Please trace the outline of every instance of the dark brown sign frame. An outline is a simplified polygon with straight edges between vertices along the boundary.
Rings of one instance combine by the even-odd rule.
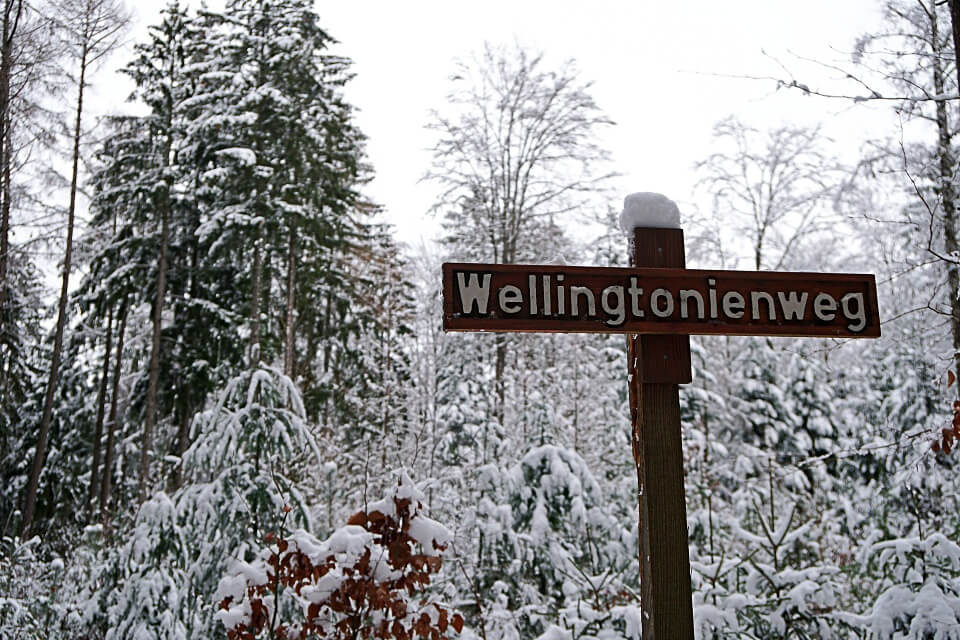
[[[639,334],[740,335],[853,338],[876,338],[881,334],[875,279],[871,274],[705,270],[677,268],[605,267],[460,263],[443,264],[443,327],[447,331],[586,332]]]

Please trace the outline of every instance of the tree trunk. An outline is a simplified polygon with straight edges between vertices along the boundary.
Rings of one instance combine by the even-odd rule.
[[[0,202],[0,311],[4,306],[7,286],[10,218],[10,180],[11,144],[9,139],[11,122],[10,113],[10,78],[12,62],[12,51],[13,41],[23,8],[23,0],[6,0],[4,6],[2,43],[0,43],[0,161],[2,161],[2,202]],[[15,4],[16,7],[15,15],[11,16]],[[0,323],[0,334],[4,328]],[[1,324],[4,316],[0,316]]]
[[[95,431],[92,444],[93,450],[91,469],[91,475],[85,511],[88,519],[92,519],[92,504],[98,494],[99,474],[101,451],[101,443],[103,432],[106,396],[109,374],[109,369],[112,347],[113,311],[111,306],[108,312],[108,321],[105,338],[105,346],[100,384],[98,389]]]
[[[141,504],[145,500],[149,482],[153,432],[155,426],[157,409],[157,392],[159,372],[159,362],[161,343],[162,315],[166,284],[167,258],[167,249],[169,230],[169,191],[163,197],[160,209],[161,222],[160,252],[156,288],[156,295],[153,312],[152,341],[149,365],[149,377],[141,455],[138,497]]]
[[[180,409],[179,425],[177,437],[176,452],[179,462],[174,474],[173,485],[174,490],[180,488],[183,482],[183,457],[190,444],[190,425],[194,410],[192,386],[188,380],[178,391],[182,399]],[[190,244],[189,252],[190,258],[188,290],[191,300],[196,300],[198,296],[197,283],[198,278],[199,246],[196,233],[188,235]],[[199,189],[199,173],[195,177],[195,188]],[[193,223],[194,232],[198,227],[198,223]]]
[[[960,90],[960,0],[948,0],[948,4],[951,16],[952,35],[954,47],[955,69],[957,74],[958,90]]]
[[[0,355],[3,350],[3,343],[8,340],[13,343],[14,326],[5,326],[9,321],[12,325],[13,317],[12,309],[8,308],[7,295],[12,288],[8,280],[9,226],[11,189],[10,184],[10,167],[11,157],[9,144],[2,149],[2,189],[0,189],[0,251]],[[11,344],[7,350],[8,357],[5,362],[0,356],[0,397],[9,397],[10,379],[13,367],[15,345]],[[9,118],[6,118],[5,130],[9,132]]]
[[[10,286],[8,282],[8,269],[11,187],[10,182],[11,144],[9,139],[11,120],[9,107],[10,99],[10,77],[12,62],[12,48],[13,40],[23,7],[23,0],[16,0],[16,15],[11,18],[14,0],[5,0],[2,30],[3,39],[0,43],[0,163],[2,163],[0,197],[0,349],[5,335],[13,330],[5,326],[9,316],[5,313],[7,291]],[[7,397],[9,381],[9,364],[0,359],[0,396]]]
[[[192,405],[190,388],[182,389],[183,399],[179,419],[179,424],[177,436],[176,455],[179,460],[175,473],[173,481],[173,490],[179,489],[182,485],[183,479],[183,457],[190,444],[189,436],[190,430],[191,407]]]
[[[495,386],[497,401],[497,405],[494,412],[498,422],[502,428],[505,415],[505,382],[504,378],[507,358],[507,338],[501,334],[497,334],[495,338]]]
[[[955,160],[952,148],[952,138],[946,100],[937,100],[936,105],[936,119],[938,134],[938,150],[939,188],[943,211],[944,245],[947,261],[948,297],[949,297],[954,371],[960,373],[960,291],[960,272],[958,272],[958,243],[956,223],[956,193],[953,181],[955,164]],[[945,77],[940,48],[940,36],[937,22],[936,9],[930,11],[931,35],[931,44],[934,49],[933,64],[934,92],[941,97],[945,91]],[[956,26],[954,26],[953,36],[955,43],[957,38]],[[955,10],[954,2],[951,2],[951,17]]]
[[[106,523],[108,512],[108,507],[112,486],[112,469],[114,453],[114,446],[117,418],[117,411],[119,391],[119,386],[127,316],[126,302],[120,309],[120,322],[113,374],[110,412],[107,424],[107,439],[105,449],[102,481],[100,485],[99,508],[102,522]]]
[[[286,312],[284,374],[292,379],[294,375],[294,346],[295,332],[294,328],[295,312],[296,259],[296,224],[291,224],[288,248],[287,273],[287,289]]]
[[[507,337],[501,333],[495,335],[495,381],[496,403],[494,414],[500,428],[504,428],[505,412],[505,373],[508,354],[508,346]],[[506,215],[502,215],[501,238],[503,238],[502,255],[503,263],[508,264],[515,262],[516,250],[515,243],[507,240],[508,236],[506,229]],[[485,426],[483,441],[483,462],[487,463],[487,445],[488,437],[487,433],[488,427]],[[499,262],[496,258],[496,250],[493,261]]]
[[[951,299],[951,324],[954,353],[954,372],[960,376],[960,297],[960,279],[957,262],[960,258],[956,254],[958,247],[955,203],[951,200],[950,215],[947,219],[947,210],[945,205],[945,248],[951,260],[948,273],[949,294]],[[952,36],[954,47],[954,59],[957,76],[957,90],[960,91],[960,0],[948,0],[951,17]],[[951,153],[949,158],[941,158],[941,180],[944,181],[944,167],[953,167],[953,158]],[[943,109],[946,117],[946,104],[941,101],[938,105],[938,130],[940,129],[939,109]],[[948,177],[946,182],[953,193],[953,181]],[[960,385],[957,385],[957,392],[960,396]],[[943,123],[947,125],[945,117]],[[943,133],[941,129],[941,138]]]
[[[88,49],[84,46],[81,53],[79,78],[74,130],[71,177],[62,279],[51,364],[44,400],[43,409],[32,466],[25,492],[23,516],[20,533],[22,538],[26,538],[33,523],[39,480],[44,464],[52,415],[54,395],[59,379],[59,371],[68,299],[69,276],[71,268],[73,231],[78,183],[79,148],[83,107],[83,99]]]
[[[331,362],[331,341],[329,338],[333,303],[331,289],[328,287],[325,298],[325,306],[323,318],[319,333],[321,342],[323,346],[322,372],[325,376],[330,370]],[[329,420],[332,409],[331,405],[332,401],[330,393],[324,393],[321,421],[321,425],[325,428],[330,425]]]
[[[320,338],[323,344],[323,366],[322,370],[324,374],[330,370],[331,350],[329,337],[331,332],[330,331],[333,301],[331,289],[328,287],[325,298],[325,304],[324,315],[320,332]]]
[[[258,226],[254,236],[254,251],[252,271],[251,313],[250,360],[251,367],[257,366],[260,361],[260,306],[261,270],[260,227]]]

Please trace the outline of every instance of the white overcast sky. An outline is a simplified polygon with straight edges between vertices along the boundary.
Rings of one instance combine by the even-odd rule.
[[[518,44],[545,52],[547,63],[575,59],[583,80],[593,82],[593,94],[599,106],[616,122],[601,141],[612,152],[614,170],[623,175],[616,181],[613,206],[619,209],[624,195],[634,191],[658,191],[676,200],[686,212],[694,207],[695,162],[709,153],[713,123],[732,114],[761,129],[785,124],[824,125],[824,134],[836,140],[837,153],[854,157],[861,141],[892,124],[890,105],[858,105],[803,95],[795,91],[776,91],[773,81],[733,79],[724,75],[784,76],[778,61],[810,85],[827,86],[839,74],[801,59],[806,58],[849,65],[849,52],[856,38],[880,24],[877,0],[695,0],[575,1],[485,0],[476,2],[339,0],[316,3],[322,24],[340,43],[334,51],[353,59],[356,77],[347,89],[347,98],[359,109],[358,124],[368,137],[368,155],[376,174],[366,193],[386,208],[387,220],[396,225],[399,238],[415,246],[435,233],[437,221],[426,213],[433,201],[434,187],[419,180],[429,165],[431,137],[424,128],[430,109],[443,105],[455,59],[478,51],[484,42]],[[126,86],[106,69],[98,80],[98,108],[116,111]],[[142,40],[147,26],[156,21],[160,2],[132,3],[136,19],[130,40]],[[118,65],[128,57],[122,52],[112,59]]]

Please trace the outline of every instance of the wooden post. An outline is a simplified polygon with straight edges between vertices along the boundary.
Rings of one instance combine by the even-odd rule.
[[[448,263],[443,264],[443,326],[445,331],[546,332],[621,332],[628,335],[628,361],[633,450],[638,480],[642,624],[643,640],[693,640],[694,633],[681,440],[679,385],[691,382],[690,334],[876,338],[881,332],[874,275],[862,274],[747,272],[686,269],[683,237],[676,205],[660,194],[640,193],[627,196],[620,222],[632,231],[631,268],[543,265]]]
[[[689,335],[630,335],[628,339],[628,359],[632,430],[632,447],[638,476],[642,627],[644,640],[692,640],[694,636],[687,525],[686,518],[678,384],[691,382]],[[685,267],[683,234],[681,229],[637,228],[633,231],[631,265],[641,267]]]

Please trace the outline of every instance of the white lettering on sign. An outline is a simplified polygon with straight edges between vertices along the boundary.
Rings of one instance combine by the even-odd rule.
[[[708,278],[707,282],[708,286],[708,292],[710,307],[710,318],[714,320],[718,318],[717,302],[716,279],[714,278]]]
[[[836,300],[828,294],[824,293],[819,293],[814,300],[814,313],[817,318],[823,321],[830,321],[834,320],[836,316],[837,304]]]
[[[691,299],[695,300],[697,304],[697,319],[704,319],[704,301],[702,295],[697,290],[689,289],[684,289],[679,291],[680,305],[680,314],[681,318],[685,319],[689,318],[688,308],[688,304]]]
[[[791,291],[786,296],[784,292],[778,292],[778,297],[783,313],[784,318],[788,320],[792,319],[801,320],[804,318],[807,299],[808,295],[805,291],[798,296],[797,292]]]
[[[558,283],[557,288],[558,308],[558,312],[561,316],[565,314],[565,294],[564,289],[561,283],[563,282],[564,278],[564,274],[557,274],[557,281]]]
[[[528,276],[528,283],[530,306],[530,314],[536,316],[537,312],[536,279],[536,275],[532,274]]]
[[[640,298],[643,294],[643,288],[637,287],[637,277],[630,277],[630,286],[628,290],[631,298],[631,310],[634,317],[639,318],[644,318],[644,313],[640,306]]]
[[[587,306],[587,313],[588,317],[596,317],[596,307],[593,293],[588,287],[571,286],[571,314],[578,317],[580,313],[579,299],[582,297],[586,298]]]
[[[769,293],[763,292],[753,291],[750,293],[752,309],[752,320],[761,320],[760,309],[760,301],[765,301],[767,305],[769,320],[776,320],[776,315],[774,307],[774,299]]]
[[[736,285],[740,290],[724,290],[715,277],[705,278],[705,287],[672,289],[655,286],[646,298],[641,276],[625,276],[622,284],[610,284],[601,289],[566,282],[569,274],[555,272],[551,274],[536,273],[527,275],[520,286],[505,284],[494,291],[495,310],[489,305],[493,273],[457,271],[456,287],[463,315],[472,316],[515,316],[524,312],[528,318],[595,318],[612,327],[643,319],[648,312],[661,321],[678,320],[706,321],[745,320],[752,322],[782,324],[808,321],[808,301],[815,320],[825,323],[834,322],[840,316],[849,332],[863,332],[868,323],[868,307],[863,292],[848,292],[838,298],[824,291],[813,293],[795,290],[779,290],[770,285],[770,290],[746,290],[743,284]]]
[[[544,294],[543,303],[544,315],[551,316],[551,296],[549,295],[550,287],[550,275],[544,275],[542,279],[543,283],[543,290]]]
[[[841,303],[844,317],[849,320],[857,322],[852,322],[846,327],[853,332],[861,332],[865,327],[867,322],[866,315],[866,311],[863,294],[861,293],[848,293],[841,298]],[[851,309],[850,302],[856,302],[856,309]]]
[[[617,285],[611,285],[604,289],[601,295],[601,306],[604,312],[610,316],[605,322],[611,326],[618,326],[624,323],[626,319],[626,313],[624,291],[624,287]],[[612,293],[616,301],[615,304],[610,304],[610,297]]]
[[[492,274],[483,274],[482,283],[477,274],[469,274],[469,278],[465,284],[465,278],[466,274],[458,272],[457,277],[461,302],[465,313],[472,313],[475,305],[478,313],[485,316],[488,312],[489,291]]]
[[[521,290],[515,286],[507,285],[502,288],[499,293],[499,306],[505,313],[514,314],[521,312],[523,298]],[[531,299],[531,305],[535,305],[535,299]]]
[[[666,318],[673,314],[674,307],[673,296],[667,289],[659,288],[653,291],[651,295],[651,310],[657,317]],[[661,306],[661,300],[663,303]]]
[[[745,299],[741,294],[735,291],[731,291],[724,294],[723,299],[723,311],[726,316],[732,319],[739,319],[743,317],[745,306]]]

